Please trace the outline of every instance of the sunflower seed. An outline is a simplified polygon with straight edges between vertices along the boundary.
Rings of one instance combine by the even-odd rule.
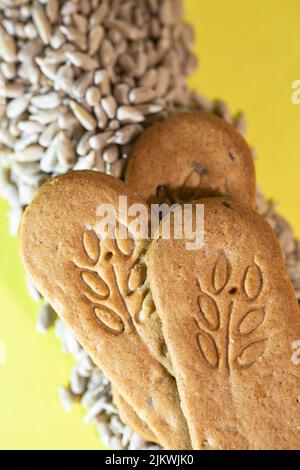
[[[52,29],[51,31],[51,26],[48,20],[44,10],[42,6],[37,4],[35,4],[33,8],[32,15],[33,21],[36,27],[40,37],[44,44],[48,45],[50,40]]]
[[[46,12],[47,16],[52,24],[56,23],[58,19],[59,15],[59,0],[48,0],[47,4],[46,5]]]
[[[239,133],[240,132],[243,136],[244,135],[246,134],[247,124],[246,118],[244,114],[243,113],[239,113],[234,122],[235,127]]]
[[[163,108],[163,106],[156,104],[145,104],[143,105],[138,105],[136,108],[144,115],[155,114],[160,112]]]
[[[120,145],[126,145],[129,143],[138,135],[143,131],[143,127],[141,125],[137,124],[132,124],[123,127],[116,132],[108,141],[108,143],[114,143]]]
[[[75,48],[72,44],[68,43],[61,45],[61,47],[57,50],[50,50],[47,54],[47,59],[49,63],[56,64],[61,64],[65,63],[66,59],[66,52],[72,52],[76,49]]]
[[[27,288],[31,297],[33,301],[37,302],[41,300],[41,296],[40,294],[34,285],[31,279],[30,279],[27,275],[25,279],[26,281]]]
[[[19,228],[21,220],[23,213],[23,209],[20,207],[16,207],[18,208],[11,209],[8,214],[9,224],[9,232],[11,236],[16,236],[18,233]]]
[[[56,317],[56,313],[48,303],[45,303],[39,310],[36,324],[36,328],[39,333],[43,334],[47,332],[51,326],[53,326]]]
[[[104,96],[110,95],[111,91],[111,84],[109,75],[107,71],[105,70],[97,70],[95,73],[94,81],[95,85],[99,85],[100,87],[101,94]]]
[[[136,41],[145,37],[145,31],[140,29],[136,27],[131,23],[123,20],[108,19],[105,24],[106,24],[107,29],[108,28],[114,29],[113,28],[117,29],[121,32],[123,36],[133,41]]]
[[[97,429],[99,433],[99,436],[104,445],[105,446],[109,448],[110,446],[112,436],[112,432],[111,432],[107,423],[100,423],[98,424],[97,425]]]
[[[115,56],[115,52],[114,48],[112,44],[108,39],[104,38],[101,45],[100,52],[100,58],[102,66],[106,68],[111,67],[114,62],[116,58]]]
[[[65,132],[60,132],[58,136],[57,145],[57,156],[59,164],[67,170],[73,166],[76,160],[76,157],[73,146],[70,140],[66,135]]]
[[[116,115],[117,109],[117,103],[114,97],[113,96],[109,96],[105,98],[104,97],[101,101],[101,104],[103,109],[107,115],[109,119],[113,119]]]
[[[103,407],[105,402],[105,398],[101,397],[96,403],[94,403],[84,417],[83,420],[84,423],[88,423],[94,421],[97,416],[102,412],[104,408]]]
[[[118,108],[117,114],[117,118],[122,122],[134,123],[138,123],[144,121],[144,117],[142,113],[136,108],[132,106],[122,106]]]
[[[4,61],[8,63],[12,63],[16,62],[17,59],[16,44],[13,36],[11,36],[4,31],[2,27],[0,27],[0,54]]]
[[[232,119],[228,106],[223,101],[217,100],[215,102],[214,110],[216,114],[217,114],[227,122],[231,124],[232,124]]]
[[[0,69],[3,75],[7,80],[11,80],[15,77],[16,73],[16,67],[14,63],[12,63],[2,62],[0,65]]]
[[[96,154],[94,150],[93,150],[86,155],[78,158],[78,159],[73,168],[75,170],[90,170],[94,168],[96,160]]]
[[[57,120],[60,114],[65,108],[61,107],[56,107],[56,108],[48,110],[39,110],[35,113],[30,115],[29,119],[36,122],[44,124],[49,124]]]
[[[120,436],[113,436],[110,440],[110,448],[114,450],[122,450],[123,448],[122,444],[122,440]]]
[[[35,162],[23,163],[13,161],[12,166],[12,174],[22,179],[23,178],[29,176],[34,176],[38,174],[39,172],[39,164]]]
[[[55,78],[55,82],[54,89],[58,91],[62,91],[68,94],[72,88],[73,84],[74,75],[72,66],[69,64],[65,64],[59,68],[57,74]]]
[[[0,127],[0,143],[3,144],[9,148],[13,149],[15,144],[15,140],[13,136],[9,133],[7,129],[1,129]]]
[[[31,102],[33,105],[40,109],[47,109],[49,110],[55,108],[60,105],[61,102],[59,94],[55,92],[53,92],[43,95],[37,95],[33,97],[32,96]]]
[[[86,92],[85,97],[86,101],[89,106],[94,107],[100,102],[101,96],[100,89],[95,86],[91,86],[93,87],[88,88]]]
[[[40,54],[43,48],[43,44],[39,38],[27,42],[20,48],[17,56],[19,61],[22,62],[29,62],[38,55]]]
[[[174,23],[174,15],[172,2],[175,0],[162,0],[162,2],[160,10],[160,17],[162,24],[168,26]]]
[[[24,25],[24,31],[26,38],[32,40],[37,38],[38,34],[37,30],[35,26],[32,22],[28,22],[28,23]]]
[[[77,30],[76,28],[68,26],[60,26],[60,30],[70,42],[74,43],[78,48],[82,50],[86,50],[87,48],[87,39],[86,35]]]
[[[92,56],[98,51],[104,38],[105,34],[104,28],[100,25],[96,25],[91,28],[91,29],[89,33],[89,55]]]
[[[128,105],[129,103],[129,96],[130,88],[128,84],[124,83],[120,83],[114,87],[114,94],[115,98],[119,105]]]
[[[42,124],[33,122],[31,121],[19,121],[18,123],[18,127],[20,131],[25,133],[26,134],[36,133],[40,133],[44,130],[44,126]]]
[[[59,387],[59,399],[63,407],[66,412],[71,412],[73,403],[77,400],[76,399],[73,393],[68,389],[64,387]]]
[[[24,93],[25,89],[25,85],[21,83],[7,83],[3,89],[0,86],[0,97],[3,98],[8,98],[10,99],[19,97]]]
[[[74,13],[72,16],[73,21],[74,25],[81,33],[86,34],[88,30],[88,19],[84,16],[77,13]]]
[[[101,24],[108,14],[109,12],[109,7],[107,2],[104,2],[100,4],[100,5],[94,12],[91,16],[90,19],[90,25],[93,26],[99,24]]]
[[[79,52],[66,52],[66,56],[74,66],[81,68],[82,70],[89,71],[95,70],[99,65],[97,61],[86,54]]]
[[[40,145],[31,145],[22,150],[18,151],[15,152],[14,159],[19,162],[35,162],[40,160],[43,154],[44,150]]]
[[[29,146],[30,144],[37,143],[38,141],[39,135],[36,133],[30,133],[32,134],[27,134],[22,137],[21,137],[15,142],[14,149],[17,152],[22,150]]]
[[[30,95],[23,95],[19,97],[14,99],[9,102],[6,108],[6,114],[8,118],[13,119],[17,118],[18,117],[24,113],[29,105],[30,101]]]
[[[104,172],[105,170],[105,163],[102,157],[101,149],[97,151],[96,150],[96,155],[94,168],[92,168],[96,171]]]
[[[49,79],[55,82],[56,78],[57,70],[58,68],[56,64],[52,64],[47,61],[47,59],[43,59],[38,57],[38,58],[35,59],[36,62],[40,68],[43,74]]]
[[[93,134],[93,132],[85,132],[80,139],[77,145],[76,150],[77,154],[81,156],[85,156],[89,151],[90,150],[89,141],[90,138]]]
[[[164,95],[167,91],[169,87],[170,83],[170,73],[168,69],[164,67],[160,67],[157,72],[157,79],[156,92],[158,97],[160,97]]]
[[[139,79],[139,85],[142,87],[150,88],[154,88],[157,82],[157,70],[153,68],[151,68],[146,72],[144,76]]]
[[[18,138],[21,134],[21,133],[18,127],[19,119],[19,117],[15,117],[17,118],[12,119],[9,121],[9,125],[8,130],[11,135],[16,138]]]
[[[129,54],[122,54],[119,58],[118,62],[123,71],[131,76],[132,74],[133,76],[136,66],[135,62],[133,59]]]
[[[93,72],[87,72],[80,75],[80,76],[75,82],[72,87],[72,94],[76,99],[80,99],[84,97],[86,91],[93,81]]]
[[[40,167],[43,172],[47,173],[51,173],[53,172],[58,160],[57,159],[57,153],[56,151],[57,141],[56,138],[47,150],[43,155],[40,161]]]
[[[119,152],[118,147],[117,145],[112,145],[108,147],[103,151],[103,158],[104,162],[109,163],[113,163],[117,161],[119,156]]]
[[[16,24],[12,20],[4,19],[2,22],[2,26],[3,26],[7,34],[13,36],[16,34]]]
[[[81,349],[79,344],[76,339],[73,333],[67,327],[64,332],[63,343],[63,347],[66,353],[67,352],[72,354],[76,354]]]
[[[56,121],[53,122],[48,125],[49,126],[44,127],[44,129],[41,135],[40,134],[39,143],[40,145],[47,148],[53,140],[53,139],[56,134],[58,130],[58,126]]]
[[[70,388],[72,392],[76,395],[82,395],[86,388],[86,384],[87,382],[86,378],[82,376],[78,373],[78,369],[76,365],[72,368],[72,369],[70,377]]]
[[[69,103],[72,110],[75,116],[85,129],[92,131],[97,128],[97,123],[95,119],[85,108],[74,101],[70,99]]]
[[[35,195],[37,188],[37,187],[29,185],[20,181],[18,185],[19,195],[21,205],[22,205],[26,206],[30,204]]]
[[[89,139],[89,144],[92,149],[97,150],[102,150],[105,146],[113,134],[113,132],[111,131],[109,132],[105,132],[97,134],[93,136]]]
[[[21,204],[20,202],[19,193],[17,188],[14,184],[10,183],[6,184],[0,188],[0,192],[1,196],[5,198],[8,202],[12,209],[13,208],[19,208]]]
[[[156,91],[149,88],[143,87],[139,87],[141,88],[136,88],[132,90],[129,94],[129,101],[134,104],[141,104],[146,103],[152,101],[156,98]]]

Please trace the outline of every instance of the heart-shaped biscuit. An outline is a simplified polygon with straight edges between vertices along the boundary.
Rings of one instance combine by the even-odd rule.
[[[255,208],[256,198],[256,186],[255,169],[251,150],[245,140],[234,128],[221,119],[211,114],[199,112],[181,114],[155,123],[145,130],[134,146],[131,152],[125,178],[132,188],[149,203],[160,201],[183,202],[209,196],[226,195]]]
[[[127,196],[128,207],[137,204],[147,209],[142,200],[134,196],[128,187],[118,180],[98,172],[88,172],[69,173],[49,181],[40,190],[32,203],[27,209],[23,218],[20,233],[22,259],[28,273],[41,293],[74,332],[79,342],[89,353],[95,362],[111,379],[126,401],[155,434],[163,447],[171,449],[190,449],[189,436],[186,423],[181,410],[175,381],[161,364],[153,357],[137,332],[135,319],[146,303],[147,313],[149,308],[143,270],[140,263],[149,243],[142,239],[131,223],[136,217],[128,218],[127,207],[123,209],[119,206],[119,196]],[[99,206],[108,203],[115,209],[119,228],[130,228],[130,238],[124,239],[116,233],[116,239],[105,239],[99,227]]]
[[[198,449],[300,449],[300,369],[292,361],[292,346],[300,337],[300,317],[298,305],[287,273],[279,244],[271,228],[261,216],[245,206],[226,198],[203,199],[205,217],[204,222],[205,243],[201,249],[194,251],[186,250],[186,239],[154,240],[148,253],[148,273],[152,292],[163,326],[163,332],[172,361],[183,410],[188,422],[193,448]]]

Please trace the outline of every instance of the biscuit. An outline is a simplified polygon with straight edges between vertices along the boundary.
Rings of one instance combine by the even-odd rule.
[[[300,369],[292,359],[292,348],[300,338],[300,314],[294,291],[290,283],[279,244],[271,228],[264,219],[249,208],[228,198],[209,198],[198,202],[204,204],[205,242],[201,249],[190,251],[186,249],[186,240],[160,239],[152,242],[148,255],[148,272],[151,289],[158,313],[162,320],[163,332],[171,357],[181,401],[181,405],[187,420],[194,449],[300,449]]]
[[[118,409],[120,417],[124,424],[125,424],[131,428],[137,433],[146,441],[151,442],[158,443],[158,439],[156,437],[145,423],[138,416],[122,396],[118,392],[115,387],[112,387],[113,400],[115,404]]]
[[[99,224],[99,204],[111,204],[116,210],[119,227],[127,227],[132,220],[127,218],[127,209],[118,209],[120,195],[127,196],[128,207],[135,203],[143,204],[142,200],[136,198],[125,184],[100,172],[78,171],[55,178],[44,184],[23,216],[20,233],[21,256],[27,272],[41,293],[73,331],[81,345],[86,349],[94,361],[112,381],[127,402],[155,434],[165,449],[190,449],[187,426],[181,410],[175,381],[158,361],[154,359],[138,333],[131,318],[140,310],[144,292],[142,286],[144,279],[135,272],[135,265],[146,249],[146,241],[142,240],[135,229],[131,229],[131,238],[124,240],[119,235],[115,239],[104,239]]]
[[[255,169],[251,150],[245,140],[233,127],[214,115],[200,112],[192,112],[178,115],[155,123],[145,130],[132,148],[126,172],[125,179],[134,191],[150,203],[161,202],[167,200],[171,202],[183,202],[209,196],[226,195],[255,208],[256,189]]]

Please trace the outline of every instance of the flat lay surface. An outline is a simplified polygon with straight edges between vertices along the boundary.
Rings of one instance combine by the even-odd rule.
[[[193,25],[197,34],[195,50],[199,59],[199,68],[190,80],[191,87],[211,98],[220,98],[230,105],[233,112],[241,110],[246,114],[249,127],[247,139],[256,150],[258,157],[256,164],[258,185],[264,190],[265,194],[279,202],[279,210],[292,224],[299,236],[300,230],[298,178],[300,137],[300,106],[292,103],[292,83],[300,77],[300,56],[298,19],[300,12],[300,3],[296,0],[289,0],[283,3],[279,0],[241,0],[186,0],[186,17]],[[35,331],[35,314],[38,306],[29,298],[24,280],[24,273],[19,259],[17,240],[9,237],[6,217],[7,205],[1,198],[0,203],[0,231],[1,235],[0,258],[0,396],[0,449],[99,449],[99,439],[94,426],[81,423],[85,411],[76,404],[71,413],[65,413],[58,400],[58,386],[66,383],[73,360],[61,351],[61,347],[52,330],[44,337]]]

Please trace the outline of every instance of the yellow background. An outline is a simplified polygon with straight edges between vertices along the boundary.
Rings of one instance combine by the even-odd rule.
[[[300,78],[300,35],[299,30],[300,0],[186,0],[187,18],[194,24],[197,34],[196,52],[201,59],[199,68],[191,81],[191,85],[211,97],[219,97],[228,102],[234,111],[241,109],[246,112],[249,124],[249,141],[256,147],[259,157],[257,162],[258,182],[268,196],[280,201],[280,210],[293,224],[300,236],[300,218],[297,213],[300,202],[299,180],[300,160],[300,107],[291,103],[291,83]],[[47,449],[99,449],[99,443],[95,429],[92,425],[83,425],[81,421],[83,411],[78,405],[70,415],[64,412],[57,399],[57,386],[67,380],[72,362],[70,358],[61,352],[58,340],[54,338],[53,332],[44,337],[37,334],[34,327],[36,306],[29,298],[24,285],[23,274],[17,253],[17,241],[9,238],[7,231],[6,204],[0,201],[0,341],[6,341],[7,359],[6,365],[0,365],[0,448]]]

